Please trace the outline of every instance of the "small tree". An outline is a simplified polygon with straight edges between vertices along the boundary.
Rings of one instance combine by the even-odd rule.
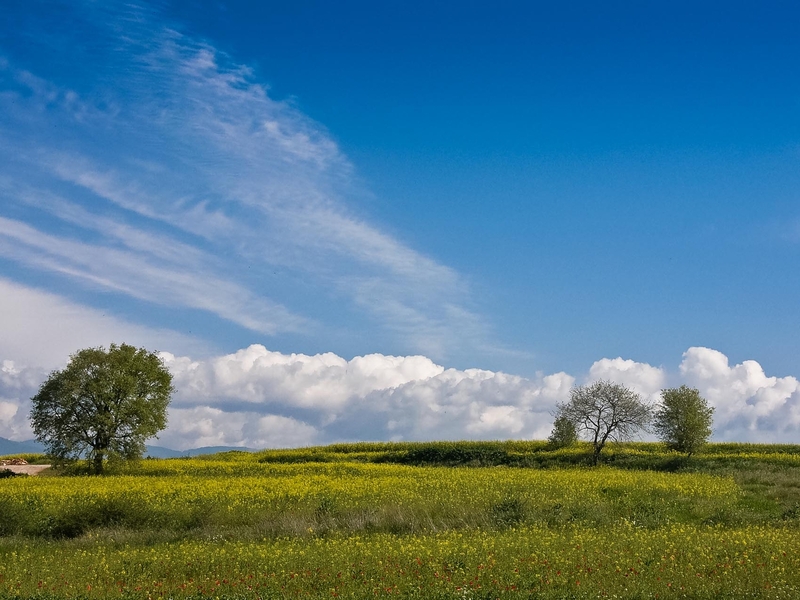
[[[166,428],[166,411],[173,390],[172,377],[160,358],[154,353],[125,344],[118,346],[113,343],[107,351],[103,348],[84,349],[72,355],[66,369],[52,372],[33,398],[30,419],[37,440],[45,445],[49,454],[58,460],[64,461],[87,457],[92,472],[100,475],[103,471],[104,458],[139,458],[145,448],[144,441]]]
[[[553,447],[557,449],[571,446],[578,440],[577,430],[575,424],[564,415],[560,415],[555,418],[553,429],[548,439],[548,443]]]
[[[590,385],[571,388],[569,401],[558,405],[557,418],[563,417],[574,425],[579,433],[586,433],[593,445],[592,461],[595,466],[598,462],[601,451],[608,440],[619,441],[630,439],[641,430],[647,429],[652,417],[652,410],[637,393],[623,385],[601,380]]]
[[[700,394],[699,390],[682,385],[681,387],[661,390],[662,402],[655,415],[654,429],[664,443],[671,449],[686,453],[690,456],[701,448],[707,441],[711,434],[712,415],[714,410]]]

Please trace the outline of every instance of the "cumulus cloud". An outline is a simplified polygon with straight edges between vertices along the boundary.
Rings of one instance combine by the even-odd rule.
[[[575,379],[563,372],[534,379],[529,379],[503,373],[472,369],[463,371],[448,369],[439,375],[426,380],[410,382],[392,389],[376,390],[346,413],[343,420],[347,423],[358,423],[359,414],[373,413],[371,428],[381,432],[382,439],[488,439],[509,438],[530,439],[547,437],[552,419],[551,414],[557,402],[565,400]]]
[[[341,440],[385,439],[405,440],[517,437],[528,438],[545,436],[555,403],[566,398],[574,379],[565,372],[533,379],[477,369],[462,370],[446,369],[423,356],[396,357],[376,354],[346,359],[330,353],[313,356],[272,352],[260,345],[254,345],[235,353],[206,360],[196,360],[164,354],[165,362],[174,374],[178,393],[175,404],[178,410],[192,410],[191,405],[205,404],[204,419],[191,418],[192,428],[220,422],[219,434],[229,440],[231,423],[246,415],[247,427],[236,425],[243,445],[286,445],[288,431],[304,443]],[[176,430],[176,442],[185,447],[196,431]],[[175,417],[183,422],[183,413],[175,412]],[[203,440],[209,440],[208,434],[203,429]]]
[[[319,430],[312,426],[292,418],[275,415],[266,415],[243,411],[231,413],[207,406],[186,409],[170,408],[168,417],[170,425],[168,429],[159,436],[159,443],[174,449],[187,449],[211,446],[241,446],[253,448],[277,448],[306,446],[320,443],[322,439]]]
[[[40,383],[46,376],[46,372],[40,368],[22,366],[8,359],[0,361],[0,437],[20,441],[31,439],[32,433],[28,419],[30,408],[30,399],[36,392]]]
[[[629,387],[649,400],[655,400],[664,386],[666,379],[666,374],[661,367],[654,367],[648,364],[618,357],[614,359],[605,358],[593,363],[589,371],[589,380],[593,381],[602,379],[625,385]]]
[[[175,375],[176,384],[190,397],[218,398],[223,405],[227,398],[262,405],[288,403],[299,408],[315,408],[334,410],[354,396],[363,396],[372,390],[392,388],[411,381],[420,381],[441,373],[444,369],[423,356],[398,357],[376,354],[358,357],[348,361],[332,353],[310,356],[299,354],[288,355],[270,351],[261,345],[253,345],[236,353],[204,361],[194,361],[188,358],[164,354],[165,361]]]
[[[793,376],[768,376],[757,362],[750,360],[732,366],[722,352],[702,347],[689,348],[675,371],[622,358],[600,359],[578,378],[563,372],[527,378],[491,370],[446,368],[423,356],[391,356],[375,354],[347,359],[332,353],[314,355],[282,354],[256,344],[230,354],[197,359],[164,352],[162,357],[174,376],[176,394],[169,411],[169,425],[157,443],[180,450],[203,446],[294,447],[343,441],[380,440],[545,439],[550,432],[555,404],[567,400],[575,383],[607,378],[631,387],[655,402],[662,387],[686,384],[698,388],[715,408],[713,439],[740,441],[796,441],[800,432],[800,382]],[[20,440],[31,437],[27,419],[29,399],[47,373],[42,367],[27,367],[6,359],[0,370],[0,436]]]
[[[739,364],[731,366],[727,356],[717,350],[701,347],[693,347],[685,352],[679,368],[683,380],[700,390],[701,394],[715,407],[714,422],[715,437],[723,440],[779,441],[797,441],[800,430],[800,381],[792,376],[779,377],[767,376],[759,363],[753,360],[746,360]]]
[[[564,372],[530,378],[478,369],[447,369],[422,356],[395,357],[377,354],[346,359],[331,353],[312,356],[272,352],[258,344],[231,354],[203,360],[164,354],[179,391],[176,401],[174,442],[182,448],[190,447],[194,434],[207,442],[224,440],[254,447],[296,445],[347,440],[514,439],[545,439],[552,428],[552,413],[557,403],[567,400],[574,384],[605,378],[631,387],[651,402],[657,402],[662,388],[685,383],[697,387],[716,409],[714,439],[748,441],[792,440],[800,431],[800,385],[795,377],[768,377],[755,360],[732,366],[721,352],[705,348],[689,348],[675,372],[627,358],[599,359],[578,379]],[[282,425],[263,429],[264,420]],[[202,418],[191,412],[202,404]]]

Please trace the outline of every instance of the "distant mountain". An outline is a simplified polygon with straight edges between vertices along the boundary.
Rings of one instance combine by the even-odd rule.
[[[225,446],[205,447],[180,451],[158,446],[148,446],[146,448],[145,456],[150,456],[154,458],[172,458],[203,455],[235,450],[240,451],[253,452],[256,450],[250,448]],[[0,437],[0,456],[16,454],[33,453],[44,453],[44,446],[34,440],[30,440],[19,442],[10,440]]]
[[[183,456],[183,452],[174,450],[164,447],[147,445],[145,450],[144,456],[148,456],[154,458],[175,458]]]
[[[153,458],[171,458],[195,456],[219,453],[221,452],[234,451],[255,452],[256,450],[250,448],[242,447],[222,446],[204,447],[180,451],[158,446],[147,446],[145,456],[149,456]]]
[[[44,451],[44,447],[35,440],[30,440],[18,442],[10,440],[0,437],[0,455],[36,453],[40,453]]]

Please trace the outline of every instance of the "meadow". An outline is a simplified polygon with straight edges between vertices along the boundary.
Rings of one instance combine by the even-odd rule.
[[[589,449],[584,445],[553,451],[543,442],[444,442],[436,443],[355,444],[253,453],[232,452],[188,459],[145,460],[125,465],[111,465],[107,477],[86,476],[78,465],[46,476],[0,478],[0,598],[346,598],[403,597],[436,598],[794,598],[800,595],[800,446],[713,444],[691,459],[667,451],[658,443],[638,443],[610,446],[602,467],[587,467]]]

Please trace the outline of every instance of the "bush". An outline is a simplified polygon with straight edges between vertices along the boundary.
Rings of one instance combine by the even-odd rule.
[[[662,403],[656,413],[653,428],[669,449],[686,453],[690,456],[704,446],[711,434],[711,428],[713,409],[701,395],[698,390],[684,385],[679,388],[666,389],[662,391]]]
[[[552,448],[557,449],[568,447],[576,443],[578,439],[576,425],[565,416],[561,415],[556,418],[552,432],[548,439],[548,443]]]
[[[521,523],[525,520],[526,512],[526,504],[525,500],[516,495],[508,495],[501,501],[491,506],[490,512],[492,520],[497,527],[509,527],[517,525]]]

